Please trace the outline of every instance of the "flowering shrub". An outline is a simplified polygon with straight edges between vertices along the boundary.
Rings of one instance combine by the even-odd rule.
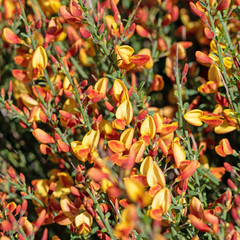
[[[151,1],[107,0],[103,1],[63,0],[1,0],[1,58],[0,63],[2,68],[0,105],[1,109],[0,161],[1,165],[0,186],[0,240],[19,239],[103,239],[152,239],[156,240],[173,239],[219,239],[235,240],[240,239],[240,154],[239,150],[240,98],[239,50],[240,0],[219,0],[180,1],[164,0]]]

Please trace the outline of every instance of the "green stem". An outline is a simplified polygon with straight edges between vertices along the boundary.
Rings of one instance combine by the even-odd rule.
[[[139,97],[135,91],[133,91],[132,94],[134,98],[135,98],[138,103],[141,103],[142,101]],[[124,77],[123,80],[123,81],[127,88],[128,88],[132,87],[130,85]],[[143,102],[143,109],[145,110],[146,108],[148,115],[153,115],[151,114],[150,113],[148,109],[144,104]]]
[[[63,66],[64,72],[68,79],[72,87],[73,87],[74,95],[76,99],[82,115],[84,122],[84,123],[89,131],[91,130],[91,124],[89,118],[84,109],[81,101],[80,98],[78,91],[78,90],[71,77],[65,65],[64,64],[63,60],[59,57],[59,60],[62,66]]]
[[[119,45],[121,41],[121,44],[124,40],[124,37],[128,28],[130,27],[130,23],[131,24],[134,17],[138,8],[140,5],[142,1],[143,0],[139,0],[136,7],[133,11],[128,19],[128,20],[124,28],[124,31],[120,38],[118,42],[119,42]]]
[[[61,138],[64,142],[66,144],[69,146],[70,145],[66,138],[63,134],[59,128],[57,128],[55,129],[58,134],[59,134]]]
[[[119,70],[118,67],[114,61],[109,51],[108,50],[103,38],[98,35],[96,28],[97,28],[94,22],[92,17],[90,15],[87,8],[86,7],[82,0],[79,0],[79,3],[84,12],[85,17],[88,23],[89,23],[89,27],[91,28],[91,34],[92,32],[94,42],[98,44],[100,47],[102,51],[108,58],[110,63],[112,63],[116,71]]]
[[[20,6],[20,10],[21,10],[24,23],[27,28],[28,34],[31,32],[30,29],[29,25],[28,24],[26,15],[21,3],[20,0],[18,0],[19,6]]]
[[[189,136],[188,131],[186,127],[185,121],[183,120],[184,110],[182,96],[182,89],[180,79],[180,75],[178,67],[178,44],[177,46],[176,57],[175,76],[177,86],[178,98],[178,119],[180,131],[182,134],[182,136],[185,136],[189,157],[192,157],[194,161],[196,157],[194,154],[193,156],[193,153],[192,148]],[[200,201],[203,202],[203,197],[200,191],[200,183],[198,174],[198,170],[197,169],[194,173],[194,177],[197,185],[198,186],[198,190]]]
[[[56,93],[52,83],[50,80],[48,73],[46,69],[44,69],[44,75],[51,90],[54,96],[56,96]]]
[[[27,120],[22,116],[20,115],[22,114],[20,114],[10,105],[12,112],[13,110],[16,114],[17,116],[18,114],[18,117],[22,122],[28,126],[30,126]]]
[[[183,117],[183,108],[182,93],[182,89],[180,79],[178,65],[178,44],[177,47],[176,56],[175,77],[177,86],[178,102],[178,118],[180,133],[181,131],[182,135],[184,134]]]
[[[231,39],[229,33],[227,29],[227,27],[222,17],[222,15],[220,11],[219,10],[217,15],[220,22],[222,26],[224,33],[223,37],[224,36],[226,41],[230,47],[230,49],[233,53],[234,49],[234,47],[233,47]]]
[[[160,25],[161,27],[162,20],[163,19],[159,18],[157,24],[157,35],[155,40],[154,38],[152,51],[151,53],[153,61],[154,60],[155,60],[158,51],[157,50],[157,45],[159,33]],[[152,77],[153,71],[153,66],[148,72],[147,83],[150,83],[150,81]]]
[[[70,60],[73,64],[76,69],[81,76],[82,78],[87,79],[88,77],[88,76],[79,64],[74,57],[71,57]]]
[[[71,58],[70,56],[70,61],[71,61],[75,68],[81,76],[82,78],[87,79],[88,79],[88,75],[87,74],[83,69],[82,67],[73,56]],[[58,43],[56,44],[60,46],[62,50],[66,51],[67,50],[63,43],[59,41],[60,42],[56,42]]]
[[[234,111],[234,112],[238,112],[238,107],[236,103],[234,102],[235,98],[232,88],[228,86],[230,82],[230,80],[227,74],[225,66],[223,61],[222,50],[219,44],[218,37],[215,28],[214,20],[211,14],[210,3],[209,5],[209,0],[207,0],[208,8],[207,8],[212,31],[214,35],[214,37],[216,44],[218,55],[220,62],[220,68],[222,72],[223,77],[226,84],[224,84],[226,91],[230,95],[229,100],[229,101],[231,104]],[[229,35],[225,24],[222,18],[221,14],[222,13],[218,11],[218,16],[224,30],[224,35],[232,51],[233,47],[231,43],[231,40]],[[240,120],[238,120],[239,124],[240,126]]]
[[[39,12],[42,18],[42,22],[45,27],[45,15],[40,6],[37,0],[33,0],[34,4],[36,5]]]
[[[86,189],[86,190],[90,197],[93,201],[96,207],[96,209],[99,215],[107,230],[109,235],[110,235],[111,239],[114,240],[116,239],[114,235],[113,230],[110,225],[108,221],[105,218],[104,214],[101,209],[99,204],[92,192],[91,192],[89,188]]]

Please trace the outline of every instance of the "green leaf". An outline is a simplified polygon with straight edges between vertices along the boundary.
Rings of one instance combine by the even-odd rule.
[[[222,54],[226,54],[226,52],[230,49],[230,45],[227,45],[225,49],[224,48],[224,53]]]
[[[182,137],[182,133],[178,130],[174,131],[176,132],[177,136],[183,140],[185,138]]]
[[[25,33],[20,33],[20,35],[22,35],[24,37],[28,38],[29,36]]]
[[[202,1],[199,2],[202,7],[205,8],[206,8],[206,2]]]
[[[173,209],[177,209],[180,210],[184,208],[181,204],[180,206],[174,206]]]
[[[99,228],[97,225],[96,227],[92,228],[91,233],[91,234],[95,234]]]
[[[188,232],[190,237],[194,237],[193,236],[192,230],[191,232],[187,227],[186,229]]]
[[[172,235],[169,231],[168,233],[164,234],[164,237],[168,239],[171,239]]]
[[[226,98],[226,94],[219,91],[218,94]]]
[[[146,104],[148,102],[152,99],[150,98],[152,97],[148,96],[145,101]]]
[[[145,82],[143,80],[140,84],[139,89],[140,92],[145,84]]]
[[[183,106],[184,110],[187,110],[189,106],[189,103],[187,102],[185,102]]]
[[[177,205],[176,199],[175,198],[172,194],[171,192],[171,198],[174,205]]]
[[[107,214],[106,212],[105,218],[108,219],[111,215],[111,213],[109,211]]]
[[[198,192],[196,192],[192,190],[190,190],[189,193],[191,195],[195,195],[193,196],[198,195]]]

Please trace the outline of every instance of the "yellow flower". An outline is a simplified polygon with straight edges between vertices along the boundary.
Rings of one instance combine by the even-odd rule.
[[[152,140],[155,136],[156,132],[156,128],[155,123],[152,117],[150,116],[148,116],[143,122],[140,129],[141,135],[146,135],[150,137]]]
[[[195,109],[193,110],[192,110],[188,112],[184,115],[184,119],[190,124],[194,126],[200,126],[204,123],[201,120],[201,115],[202,117],[203,113],[201,110]]]
[[[74,141],[70,143],[73,153],[79,160],[84,162],[87,160],[90,162],[92,162],[92,158],[91,157],[95,156],[96,152],[95,149],[98,145],[98,144],[100,137],[100,131],[98,130],[96,131],[92,129],[85,135],[82,141],[83,142],[78,141]]]
[[[116,114],[116,118],[119,119],[125,120],[126,124],[127,124],[131,123],[133,116],[133,110],[131,102],[128,100],[124,100],[126,101],[123,101],[117,109]]]
[[[60,199],[60,204],[62,211],[55,219],[56,222],[61,225],[68,225],[74,222],[76,227],[78,228],[78,234],[86,234],[91,231],[91,226],[93,222],[93,218],[92,217],[85,209],[83,205],[82,204],[79,208],[67,197],[67,195],[62,195]]]
[[[48,60],[47,55],[45,50],[42,46],[38,46],[36,50],[34,51],[32,59],[32,66],[33,68],[37,68],[39,70],[39,74],[42,75],[43,75],[43,71],[47,66]]]
[[[98,130],[96,131],[92,129],[92,130],[89,131],[84,137],[82,141],[82,145],[87,146],[92,148],[96,148],[98,144],[100,137],[100,131]]]
[[[165,177],[163,172],[157,164],[156,162],[153,162],[153,164],[151,163],[149,164],[149,168],[147,172],[147,181],[149,186],[151,187],[156,185],[160,185],[163,189],[165,186],[166,182]]]
[[[119,79],[117,79],[114,81],[113,88],[113,96],[115,101],[116,99],[116,101],[121,103],[126,100],[129,100],[128,94],[128,90],[124,83]]]
[[[116,44],[115,49],[117,55],[117,59],[121,61],[119,62],[123,61],[125,64],[129,64],[131,63],[129,58],[133,55],[134,51],[135,50],[131,47],[127,45],[123,45],[121,46],[117,45]]]
[[[131,201],[136,202],[142,198],[145,192],[145,188],[143,184],[137,180],[135,179],[128,178],[124,178],[124,183],[126,188],[127,194],[128,196]]]
[[[103,100],[106,96],[107,91],[107,87],[108,79],[104,77],[104,78],[99,79],[96,83],[94,87],[94,89],[98,91],[98,92],[102,94]]]
[[[171,194],[169,189],[168,188],[164,188],[160,190],[155,196],[152,203],[152,209],[161,209],[163,214],[167,212],[169,210],[171,203]]]
[[[150,156],[146,157],[142,162],[140,168],[140,172],[141,174],[146,176],[148,172],[148,171],[153,164],[154,162],[153,163],[153,158]]]

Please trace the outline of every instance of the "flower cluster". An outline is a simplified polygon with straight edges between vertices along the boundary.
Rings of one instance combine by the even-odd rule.
[[[22,153],[11,148],[9,142],[4,146],[3,154],[0,181],[0,240],[21,239],[100,239],[104,240],[117,239],[127,240],[132,239],[224,239],[231,240],[240,239],[240,166],[237,162],[240,158],[239,145],[240,103],[239,46],[240,2],[227,0],[200,0],[196,2],[174,1],[170,0],[144,1],[113,0],[95,1],[72,0],[68,1],[50,0],[37,0],[27,1],[3,0],[0,17],[3,26],[1,43],[3,56],[0,63],[4,64],[0,100],[1,114],[14,123],[14,128],[30,134],[26,143],[23,135],[18,136],[20,146],[27,145],[27,150]],[[37,148],[36,153],[29,147],[33,144]],[[26,152],[32,153],[30,158]]]

